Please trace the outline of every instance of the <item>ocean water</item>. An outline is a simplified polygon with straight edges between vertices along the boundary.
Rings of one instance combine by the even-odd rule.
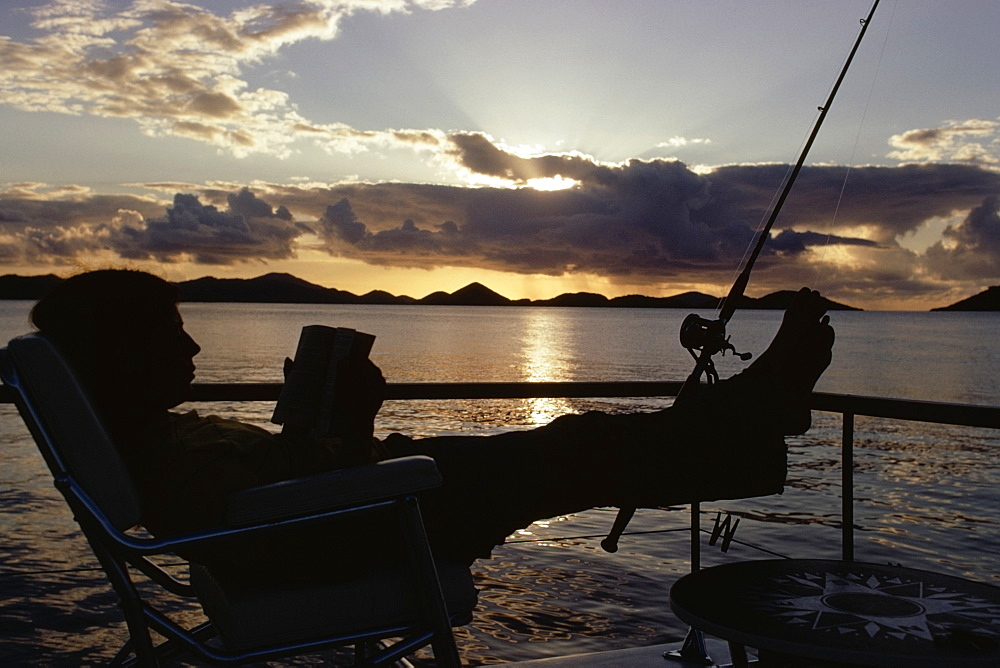
[[[372,355],[390,382],[648,380],[681,380],[693,364],[676,339],[685,311],[629,309],[184,304],[181,309],[189,331],[204,349],[197,359],[199,382],[279,382],[282,360],[293,353],[301,325],[311,324],[349,326],[378,335]],[[600,509],[539,522],[520,532],[475,567],[481,602],[473,624],[456,631],[463,658],[471,666],[680,640],[687,629],[668,610],[669,584],[689,570],[689,508],[639,511],[617,554],[605,554],[598,545],[614,518],[614,510]],[[855,442],[855,557],[860,560],[897,563],[1000,584],[1000,431],[858,417]],[[115,602],[12,406],[0,406],[3,464],[0,468],[0,663],[73,664],[108,660],[126,635]],[[1000,405],[1000,353],[995,345],[1000,313],[831,313],[837,335],[833,362],[816,389],[828,392],[990,405]],[[782,496],[702,504],[702,529],[709,529],[717,512],[741,517],[735,543],[726,554],[702,541],[702,565],[779,555],[803,558],[840,558],[840,416],[816,412],[809,433],[789,440],[789,480]],[[413,435],[488,433],[539,426],[566,412],[655,410],[669,404],[669,399],[637,398],[600,400],[554,399],[386,402],[377,425],[380,434],[399,431]],[[737,349],[761,352],[778,326],[779,312],[739,312],[729,330]],[[270,404],[221,402],[191,407],[269,426]],[[28,302],[0,302],[0,338],[27,332]],[[719,361],[720,374],[727,377],[746,365],[730,356]]]

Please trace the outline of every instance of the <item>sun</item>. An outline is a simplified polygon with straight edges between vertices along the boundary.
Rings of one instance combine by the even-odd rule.
[[[541,191],[555,191],[568,189],[573,187],[580,182],[574,180],[557,175],[553,177],[547,177],[528,179],[526,185],[531,188]]]

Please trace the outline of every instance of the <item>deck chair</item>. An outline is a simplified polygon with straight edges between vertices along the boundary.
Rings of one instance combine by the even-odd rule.
[[[13,391],[16,404],[84,534],[119,597],[130,637],[112,665],[152,665],[172,653],[191,654],[209,663],[232,664],[276,659],[354,645],[356,665],[378,666],[392,663],[430,644],[438,666],[460,666],[451,626],[470,622],[477,594],[467,565],[434,561],[423,528],[416,494],[441,483],[435,462],[427,457],[408,457],[247,490],[232,496],[227,525],[187,535],[156,539],[138,528],[141,504],[128,472],[84,392],[53,344],[41,335],[31,334],[13,339],[0,353],[0,377]],[[173,555],[236,537],[280,541],[282,532],[310,527],[329,531],[346,516],[382,514],[397,525],[403,563],[397,568],[386,567],[346,580],[315,584],[269,578],[267,584],[235,582],[199,563],[189,563],[189,577],[178,579],[163,569],[155,555]],[[163,592],[150,596],[147,578],[171,595],[198,599],[208,621],[187,629],[163,610]]]

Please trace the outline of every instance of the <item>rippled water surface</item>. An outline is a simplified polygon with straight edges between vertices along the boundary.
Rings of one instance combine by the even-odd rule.
[[[690,371],[691,360],[675,341],[684,312],[663,310],[185,304],[181,307],[189,330],[204,348],[198,359],[198,382],[278,382],[283,358],[293,353],[300,326],[315,323],[355,327],[379,335],[372,355],[391,382],[472,381],[679,380]],[[597,544],[615,517],[612,510],[600,509],[538,523],[517,534],[474,568],[482,594],[474,623],[456,632],[466,663],[484,664],[680,640],[686,630],[666,607],[668,586],[690,568],[687,508],[640,511],[617,554],[605,554]],[[1000,514],[997,510],[1000,432],[858,417],[856,425],[856,557],[862,560],[897,563],[1000,584]],[[12,406],[0,406],[3,457],[0,485],[0,664],[74,665],[108,660],[125,636],[114,599]],[[993,405],[1000,403],[999,315],[980,313],[833,313],[838,334],[834,362],[816,389],[832,392]],[[840,416],[815,412],[813,430],[789,441],[789,479],[783,496],[702,505],[702,529],[708,529],[719,511],[741,517],[737,540],[726,554],[702,541],[702,564],[771,556],[838,558],[840,554]],[[658,399],[587,400],[536,399],[532,400],[387,402],[378,424],[380,433],[400,431],[414,435],[493,432],[542,425],[560,414],[596,408],[611,411],[656,410],[669,402]],[[778,325],[777,312],[740,313],[730,328],[737,348],[760,352]],[[269,426],[270,405],[218,403],[194,407]],[[0,338],[27,332],[27,302],[0,302]],[[729,356],[719,365],[725,377],[743,366]]]

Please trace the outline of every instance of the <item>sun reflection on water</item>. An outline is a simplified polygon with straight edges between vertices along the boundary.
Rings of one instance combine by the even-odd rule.
[[[572,379],[572,364],[567,360],[566,350],[572,350],[572,332],[567,331],[556,312],[549,309],[532,309],[526,316],[524,325],[521,355],[521,374],[524,380],[530,382],[545,382],[566,381]],[[526,400],[529,407],[529,423],[535,427],[547,424],[557,417],[573,410],[571,404],[564,399],[556,398],[535,398]]]

